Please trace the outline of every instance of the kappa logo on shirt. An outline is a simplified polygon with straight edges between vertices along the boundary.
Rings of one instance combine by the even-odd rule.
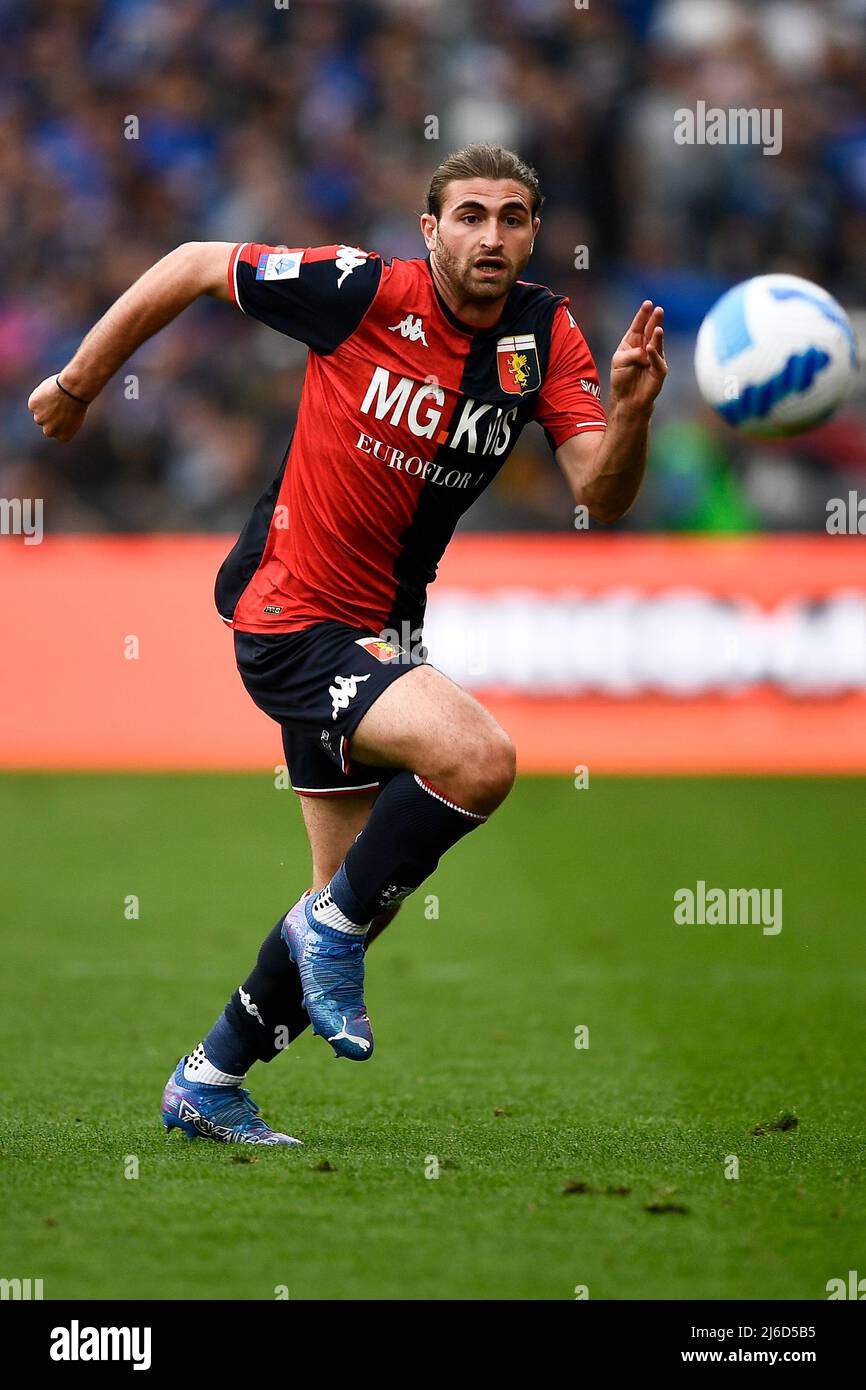
[[[358,248],[339,245],[335,259],[337,269],[343,272],[336,281],[339,289],[347,277],[363,264],[367,258],[367,253]]]
[[[429,346],[423,326],[423,319],[419,316],[414,316],[410,313],[397,324],[390,327],[389,331],[400,332],[401,336],[413,342],[421,341],[425,347]]]

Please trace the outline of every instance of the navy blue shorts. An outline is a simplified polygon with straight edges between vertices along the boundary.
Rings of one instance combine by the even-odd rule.
[[[299,794],[324,796],[378,789],[398,772],[398,768],[365,766],[349,759],[348,743],[364,714],[389,685],[424,660],[418,650],[406,650],[381,641],[377,635],[334,621],[322,621],[300,632],[257,634],[234,630],[235,654],[242,680],[254,703],[281,726],[284,751],[292,787]]]

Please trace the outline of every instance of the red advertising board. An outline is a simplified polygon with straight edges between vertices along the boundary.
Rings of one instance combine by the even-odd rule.
[[[562,535],[457,536],[430,591],[429,619],[423,636],[433,662],[479,695],[516,740],[521,770],[568,774],[584,766],[597,773],[866,773],[866,538],[838,536],[723,538]],[[6,768],[204,769],[276,767],[282,756],[278,730],[247,698],[234,667],[230,634],[212,607],[213,577],[233,538],[168,536],[137,538],[50,536],[34,546],[17,537],[0,538],[0,637],[3,665],[0,765]]]

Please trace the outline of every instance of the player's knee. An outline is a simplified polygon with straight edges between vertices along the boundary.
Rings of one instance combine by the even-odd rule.
[[[499,729],[486,737],[477,765],[476,792],[480,800],[492,810],[501,804],[510,792],[516,776],[516,751],[511,740],[504,730]]]
[[[508,795],[516,776],[516,756],[514,747],[505,730],[485,728],[470,737],[455,742],[450,749],[440,784],[461,807],[486,815],[492,813]]]

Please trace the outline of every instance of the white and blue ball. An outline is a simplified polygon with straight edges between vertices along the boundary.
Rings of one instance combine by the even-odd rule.
[[[772,274],[753,278],[729,290],[708,313],[698,333],[695,354],[695,370],[702,397],[731,425],[749,436],[780,436],[801,433],[828,419],[844,397],[858,368],[857,340],[848,317],[836,300],[818,285],[793,275]]]

